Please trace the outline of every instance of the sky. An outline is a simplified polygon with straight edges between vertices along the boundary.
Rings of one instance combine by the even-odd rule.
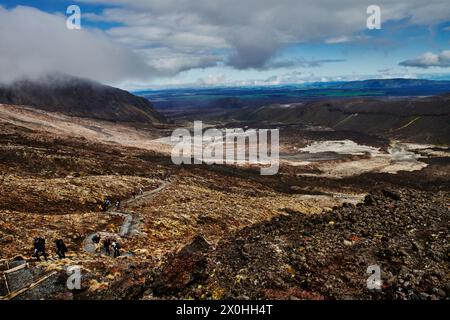
[[[280,85],[322,81],[346,81],[373,78],[413,78],[450,79],[450,5],[448,0],[411,0],[407,1],[389,0],[318,0],[312,1],[292,0],[54,0],[0,0],[0,82],[6,83],[25,78],[33,78],[52,73],[63,73],[91,79],[130,90],[140,90],[165,87],[204,86]],[[69,30],[65,24],[70,15],[65,12],[70,5],[78,5],[81,11],[81,29]],[[368,6],[376,4],[380,9],[381,29],[367,29]]]

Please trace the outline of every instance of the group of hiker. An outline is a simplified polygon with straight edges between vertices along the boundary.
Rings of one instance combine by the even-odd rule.
[[[34,252],[32,256],[36,258],[39,262],[41,255],[47,262],[48,256],[46,249],[46,243],[44,238],[40,237],[36,237],[33,241]],[[119,242],[110,237],[106,237],[103,241],[102,244],[104,252],[108,255],[112,254],[111,253],[111,248],[113,251],[113,256],[116,257],[120,256],[120,246]],[[62,239],[55,240],[56,253],[60,259],[64,259],[66,257],[65,255],[68,251],[67,247]],[[102,211],[106,211],[113,206],[113,203],[108,198],[103,201],[101,205]],[[95,234],[91,240],[95,243],[97,247],[97,251],[101,250],[100,242],[101,238],[99,234]],[[140,187],[137,192],[133,190],[132,195],[134,199],[138,195],[143,195],[144,191],[142,187]],[[115,210],[120,210],[121,206],[121,202],[118,198],[114,203]]]
[[[48,255],[46,251],[46,240],[41,237],[37,237],[33,239],[33,245],[34,251],[32,256],[36,258],[40,262],[40,257],[44,257],[45,261],[48,261]],[[111,250],[112,248],[114,258],[120,256],[120,245],[118,241],[110,237],[104,237],[102,244],[104,251],[107,255],[111,255]],[[56,239],[55,242],[55,249],[56,253],[60,259],[66,258],[66,254],[68,251],[67,247],[62,239]],[[96,234],[91,238],[92,242],[96,244],[97,248],[95,249],[100,252],[101,248],[100,242],[101,238],[100,234]]]
[[[132,197],[135,198],[136,198],[137,195],[143,195],[144,193],[144,191],[142,187],[140,187],[137,192],[135,191],[132,192]]]
[[[107,199],[101,204],[102,211],[106,212],[111,206],[112,208],[112,204],[111,200]],[[120,210],[121,206],[121,204],[120,200],[116,200],[114,204],[116,210]]]
[[[106,198],[101,204],[102,211],[106,212],[107,210],[113,206],[113,202],[108,198]],[[144,193],[144,191],[142,187],[140,187],[137,192],[135,191],[132,192],[132,197],[135,198],[139,195],[143,195]],[[114,202],[114,206],[116,210],[120,210],[121,206],[121,201],[118,199]]]
[[[116,257],[120,256],[120,246],[119,242],[108,236],[104,238],[102,244],[100,244],[101,237],[99,234],[95,234],[92,238],[91,241],[97,245],[96,251],[100,251],[102,246],[103,246],[104,252],[108,255],[112,254],[111,253],[110,248],[112,248],[113,252],[113,256]]]
[[[41,237],[36,237],[33,241],[34,252],[32,256],[36,258],[39,262],[40,261],[40,257],[43,256],[46,262],[48,259],[48,255],[46,251],[46,248],[45,239]],[[62,239],[55,240],[56,253],[60,259],[64,259],[65,255],[68,251],[67,247]]]

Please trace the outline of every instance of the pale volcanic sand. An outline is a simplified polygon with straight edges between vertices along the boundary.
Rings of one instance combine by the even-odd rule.
[[[134,128],[125,124],[115,123],[106,121],[84,118],[70,116],[59,113],[40,110],[24,106],[17,106],[0,104],[0,122],[8,123],[38,131],[46,131],[58,135],[87,138],[87,140],[104,143],[118,144],[125,146],[163,152],[170,152],[170,148],[165,144],[159,143],[153,139],[158,138],[158,130],[146,130]]]
[[[339,141],[326,141],[316,142],[304,148],[299,149],[310,154],[317,154],[331,152],[342,155],[349,155],[366,156],[363,158],[359,158],[354,160],[338,161],[317,161],[308,163],[322,172],[317,174],[307,173],[301,175],[316,176],[334,178],[340,178],[359,175],[368,172],[390,173],[395,174],[400,171],[413,171],[420,170],[428,166],[425,162],[420,161],[424,156],[416,152],[417,149],[429,148],[429,146],[414,145],[414,149],[408,144],[401,143],[397,141],[392,142],[386,153],[378,148],[358,144],[350,140],[343,140]]]

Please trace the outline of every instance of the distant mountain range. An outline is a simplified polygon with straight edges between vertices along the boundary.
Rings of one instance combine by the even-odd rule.
[[[405,79],[401,78],[395,79],[374,79],[358,81],[340,82],[319,82],[300,84],[279,85],[269,86],[250,86],[230,87],[226,86],[222,87],[197,87],[175,88],[160,89],[141,91],[136,91],[136,95],[146,96],[150,96],[160,100],[164,100],[170,97],[177,98],[185,98],[189,99],[195,96],[221,97],[225,96],[228,97],[232,96],[244,98],[260,94],[269,96],[284,93],[286,94],[307,97],[315,94],[331,96],[325,91],[342,90],[370,90],[359,93],[362,96],[373,95],[380,96],[387,90],[391,95],[398,96],[405,93],[409,90],[407,95],[416,96],[420,94],[415,90],[418,90],[425,95],[432,95],[444,93],[450,93],[450,80]]]
[[[361,81],[357,81],[338,83],[326,86],[329,88],[350,89],[366,89],[375,90],[379,89],[388,90],[406,90],[419,89],[420,91],[424,91],[449,92],[450,86],[450,81],[440,80],[414,79],[407,79],[400,78],[396,79],[374,79]]]
[[[72,116],[87,117],[97,119],[110,121],[133,122],[149,124],[162,123],[166,121],[165,117],[155,110],[151,102],[144,98],[136,96],[126,91],[98,83],[93,81],[62,75],[54,75],[35,80],[23,80],[7,85],[0,85],[0,103],[4,104],[23,105],[32,106],[44,110],[54,112],[60,112]]]
[[[190,110],[196,111],[203,110],[205,115],[212,113],[219,114],[225,112],[230,108],[257,107],[277,103],[281,104],[324,100],[325,99],[344,99],[354,97],[392,97],[401,98],[431,96],[450,93],[450,81],[441,80],[407,79],[374,79],[372,80],[345,82],[325,82],[296,85],[245,87],[220,87],[198,88],[188,88],[142,91],[135,93],[151,100],[159,111],[171,116],[175,113],[191,114]]]

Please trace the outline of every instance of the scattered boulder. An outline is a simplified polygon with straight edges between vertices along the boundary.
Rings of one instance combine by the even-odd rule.
[[[375,205],[376,203],[376,201],[373,195],[369,194],[365,196],[364,200],[364,204],[370,206]]]
[[[383,191],[382,189],[382,194],[386,197],[397,201],[401,200],[401,198],[400,194],[394,191],[390,190],[388,190],[384,189]]]
[[[183,248],[171,258],[169,258],[167,262],[163,267],[160,273],[156,276],[152,286],[153,293],[158,296],[169,295],[178,293],[194,282],[201,280],[204,276],[204,271],[207,265],[206,254],[211,248],[208,242],[201,236],[196,236],[192,242]]]
[[[450,297],[450,283],[447,283],[444,289],[446,293],[447,297]]]

